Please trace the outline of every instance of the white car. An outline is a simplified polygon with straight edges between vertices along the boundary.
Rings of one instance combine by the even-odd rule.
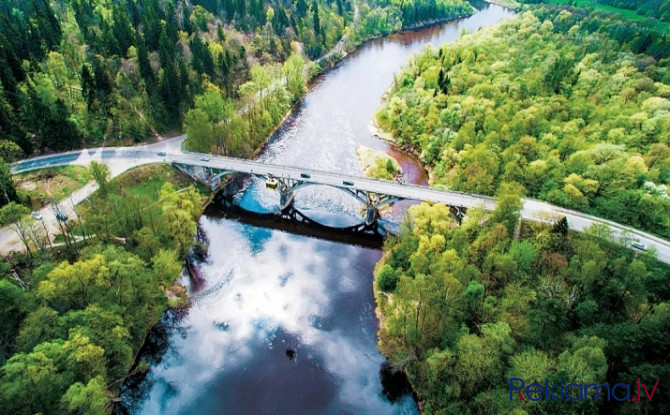
[[[37,211],[33,211],[32,213],[31,211],[31,216],[37,220],[41,220],[43,219],[42,215],[38,212]]]
[[[206,156],[201,156],[200,159],[202,161],[206,161],[204,162],[210,161],[210,157]]]
[[[630,243],[630,245],[633,249],[641,251],[646,251],[647,249],[646,245],[642,243],[637,241],[634,241]]]

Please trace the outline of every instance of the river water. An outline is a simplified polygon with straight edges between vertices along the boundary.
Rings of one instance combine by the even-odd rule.
[[[214,215],[204,215],[199,223],[209,237],[208,259],[199,266],[203,284],[189,288],[192,305],[181,319],[165,319],[171,327],[164,339],[163,350],[143,382],[128,387],[123,395],[129,413],[152,414],[418,414],[417,404],[410,393],[391,403],[382,392],[379,370],[384,359],[376,345],[377,322],[372,288],[373,270],[382,253],[378,250],[331,242],[243,224]],[[468,18],[424,29],[397,34],[368,43],[315,81],[303,102],[257,158],[262,161],[363,176],[356,157],[356,148],[364,146],[386,151],[402,164],[407,181],[425,183],[425,173],[416,160],[371,135],[371,120],[383,93],[410,56],[430,43],[438,45],[458,38],[462,27],[472,32],[514,14],[500,6],[476,3],[480,11]],[[348,194],[324,187],[308,187],[297,191],[296,206],[311,217],[332,225],[342,226],[359,222],[360,206]],[[276,211],[279,195],[265,189],[264,183],[252,180],[235,201],[246,209],[257,211]]]

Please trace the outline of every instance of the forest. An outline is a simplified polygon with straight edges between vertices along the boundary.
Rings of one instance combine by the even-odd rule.
[[[422,23],[426,19],[445,19],[472,14],[473,8],[464,0],[375,0],[354,2],[350,0],[298,0],[291,2],[276,0],[167,0],[56,0],[1,0],[0,5],[0,183],[3,189],[0,206],[13,201],[29,204],[14,188],[6,164],[29,156],[90,146],[126,145],[155,139],[160,134],[184,130],[189,136],[188,148],[244,157],[250,155],[281,120],[294,102],[301,98],[310,75],[320,70],[319,65],[309,63],[331,50],[344,36],[349,51],[367,38]],[[329,57],[337,60],[338,52]]]
[[[633,252],[614,242],[608,227],[596,225],[583,234],[571,233],[566,218],[557,218],[551,226],[519,221],[522,197],[534,197],[622,222],[670,237],[670,198],[667,187],[670,176],[670,53],[666,37],[643,25],[623,20],[620,15],[569,7],[539,7],[525,11],[514,18],[438,48],[430,47],[419,54],[398,74],[376,116],[377,124],[408,150],[416,152],[428,165],[433,186],[495,196],[499,205],[493,213],[471,208],[460,226],[444,205],[422,204],[411,208],[398,236],[388,240],[375,271],[375,295],[380,316],[379,347],[396,367],[406,372],[417,393],[423,414],[506,413],[517,414],[630,413],[668,414],[670,393],[659,387],[670,374],[667,357],[670,352],[670,267],[657,261],[652,253]],[[551,385],[564,381],[585,384],[658,383],[661,399],[636,403],[598,399],[592,387],[581,401],[521,400],[510,393],[510,378]],[[569,396],[580,396],[574,388]]]
[[[617,7],[636,11],[639,14],[651,17],[656,17],[661,20],[666,22],[670,21],[670,1],[666,0],[645,0],[641,1],[637,0],[600,0],[601,3]]]
[[[670,238],[670,197],[667,186],[670,176],[670,46],[667,38],[611,13],[563,7],[541,7],[522,13],[516,18],[438,48],[429,48],[421,53],[398,75],[376,117],[379,126],[393,135],[397,142],[416,151],[431,170],[433,185],[493,196],[502,182],[513,182],[523,185],[524,196],[539,199],[637,227]]]
[[[87,171],[100,189],[77,208],[77,216],[59,224],[61,234],[54,238],[40,220],[31,220],[28,196],[15,188],[8,164],[24,157],[91,146],[125,145],[155,139],[158,134],[183,128],[188,135],[188,149],[248,157],[305,92],[310,75],[321,70],[315,61],[345,37],[348,51],[368,38],[419,24],[428,18],[447,19],[472,13],[472,6],[461,0],[429,0],[352,2],[344,0],[251,1],[107,0],[0,0],[0,222],[17,232],[26,249],[0,261],[0,407],[5,414],[109,414],[127,375],[146,370],[146,364],[134,361],[148,333],[168,307],[182,307],[186,304],[185,289],[176,283],[187,258],[203,249],[195,235],[207,191],[195,188],[168,166],[150,166],[133,170],[112,181],[107,166],[94,162]]]
[[[670,348],[670,268],[648,254],[637,255],[614,243],[608,236],[607,229],[595,228],[584,234],[572,234],[564,217],[552,226],[524,223],[516,237],[522,189],[519,184],[505,182],[497,194],[498,208],[490,213],[471,209],[461,225],[457,225],[446,206],[424,204],[412,207],[400,235],[386,243],[384,256],[375,270],[375,295],[380,315],[379,347],[395,366],[405,371],[418,395],[423,414],[595,414],[663,414],[670,412],[668,388],[660,388],[670,375],[670,365],[667,360]],[[565,398],[522,402],[515,394],[510,401],[510,378],[524,379],[526,387],[533,382],[554,385],[560,382],[587,384],[632,384],[631,397],[638,378],[648,385],[660,381],[651,401],[629,402],[607,401],[602,394],[597,402],[593,387],[588,391],[586,399],[570,402]],[[573,388],[569,396],[576,399],[580,394]]]
[[[596,3],[633,11],[640,15],[658,19],[665,22],[670,22],[670,1],[666,0],[597,0]],[[523,0],[523,2],[529,4],[545,2],[546,3],[554,2],[557,0]]]
[[[112,403],[131,368],[135,372],[145,370],[145,364],[134,365],[136,356],[148,332],[158,321],[168,306],[179,307],[186,303],[185,287],[175,284],[193,244],[205,197],[168,166],[152,166],[131,171],[119,179],[109,180],[109,171],[101,163],[91,167],[101,189],[79,211],[77,218],[61,224],[62,235],[51,242],[38,221],[23,221],[29,209],[13,202],[0,209],[0,216],[15,228],[26,245],[26,252],[0,260],[0,404],[3,413],[20,415],[69,413],[92,415],[110,413]]]

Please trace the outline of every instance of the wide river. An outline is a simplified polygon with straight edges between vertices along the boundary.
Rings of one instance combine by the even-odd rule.
[[[372,285],[374,266],[381,256],[381,251],[317,239],[247,225],[212,214],[202,216],[200,223],[209,240],[207,261],[199,265],[203,283],[196,288],[188,285],[192,306],[180,319],[165,318],[163,324],[169,327],[159,359],[154,359],[145,381],[127,387],[123,395],[129,413],[146,414],[413,414],[419,412],[411,393],[392,403],[383,395],[379,372],[384,359],[376,345],[377,322]],[[439,45],[459,38],[462,27],[473,32],[514,14],[499,6],[477,2],[478,12],[471,17],[421,30],[401,33],[368,43],[316,80],[300,106],[271,140],[257,159],[288,165],[362,175],[355,151],[362,145],[387,151],[402,164],[407,181],[425,183],[425,174],[413,158],[394,149],[372,135],[370,125],[382,95],[409,57],[429,44]],[[296,194],[296,206],[318,220],[339,226],[359,221],[359,205],[343,192],[323,187],[307,187]],[[264,183],[251,181],[236,201],[249,210],[268,211],[277,210],[278,194],[265,189]]]

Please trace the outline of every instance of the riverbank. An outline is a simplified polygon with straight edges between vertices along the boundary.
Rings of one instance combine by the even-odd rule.
[[[522,5],[518,2],[513,0],[483,0],[488,3],[498,5],[507,8],[511,10],[518,10],[521,6]]]
[[[380,365],[384,360],[376,344],[377,321],[371,274],[382,252],[350,245],[292,235],[234,221],[222,220],[215,214],[200,221],[210,237],[209,259],[201,266],[208,285],[196,294],[185,321],[178,323],[177,330],[186,329],[189,339],[175,336],[160,364],[153,365],[150,376],[155,382],[144,384],[144,390],[132,388],[123,396],[127,404],[142,408],[139,413],[156,413],[166,406],[179,413],[200,413],[223,407],[231,413],[260,413],[253,404],[259,391],[266,391],[262,399],[272,402],[279,413],[322,411],[326,408],[359,413],[417,413],[412,395],[405,395],[402,403],[393,403],[384,397],[379,380]],[[458,38],[462,26],[473,28],[501,17],[500,7],[483,5],[482,19],[473,18],[421,32],[409,33],[374,42],[335,65],[336,69],[311,85],[309,95],[292,109],[293,113],[264,146],[268,150],[257,157],[265,162],[358,175],[361,169],[353,156],[360,145],[396,155],[408,178],[416,179],[413,166],[414,157],[401,158],[385,144],[369,134],[368,124],[381,94],[410,54],[429,43],[440,43]],[[360,202],[341,192],[311,185],[300,192],[299,201],[311,217],[346,226],[360,213]],[[271,210],[276,204],[277,193],[266,190],[263,182],[251,181],[246,194],[238,199],[240,205],[251,210]],[[288,345],[296,352],[296,359],[287,358],[285,352]],[[246,399],[230,398],[242,392]],[[286,394],[287,387],[301,394]],[[347,359],[342,359],[341,350],[346,350]]]
[[[357,149],[356,153],[361,169],[365,172],[366,176],[371,177],[388,180],[394,180],[398,175],[402,175],[402,168],[399,163],[385,152],[362,146]]]
[[[398,145],[397,141],[391,134],[380,127],[374,118],[373,118],[369,126],[371,133],[376,137],[388,143],[401,151],[412,155],[420,163],[421,167],[428,175],[428,185],[431,186],[434,182],[435,177],[431,168],[423,162],[420,151],[412,146],[408,144],[402,146]]]
[[[306,72],[310,75],[306,80],[308,87],[304,94],[292,104],[281,120],[271,131],[262,142],[258,145],[249,158],[252,159],[258,156],[269,143],[274,135],[294,113],[295,109],[300,105],[304,98],[309,92],[315,80],[331,71],[348,56],[374,40],[395,34],[407,31],[424,29],[448,22],[468,17],[475,13],[478,10],[472,6],[472,13],[466,15],[446,16],[441,18],[425,20],[414,24],[407,27],[403,27],[385,34],[376,34],[359,41],[352,45],[347,45],[347,34],[343,35],[342,39],[329,51],[320,58],[310,61]],[[321,66],[319,62],[325,59],[325,65]],[[316,70],[311,70],[310,66],[316,68]],[[335,57],[335,59],[330,59],[330,57]]]

